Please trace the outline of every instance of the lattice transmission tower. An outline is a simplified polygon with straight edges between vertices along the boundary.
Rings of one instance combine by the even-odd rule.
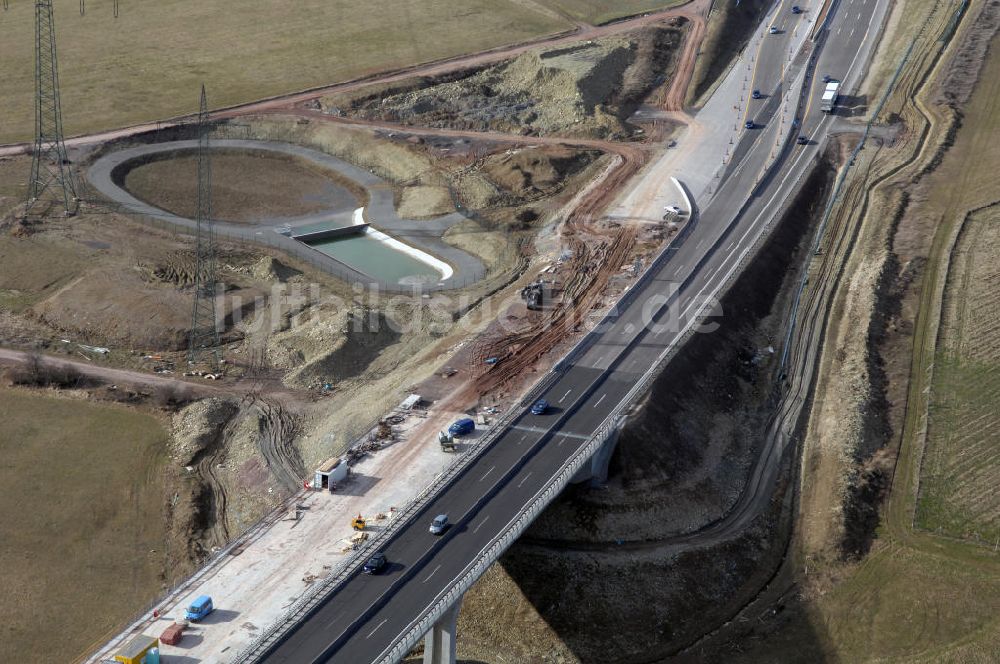
[[[35,0],[35,137],[31,170],[24,216],[42,216],[54,206],[61,207],[66,217],[75,214],[78,206],[77,189],[69,164],[64,139],[59,88],[55,31],[52,0]]]
[[[211,202],[212,183],[209,139],[210,127],[206,91],[202,84],[198,127],[197,177],[198,181],[196,225],[196,263],[194,297],[189,345],[188,361],[192,364],[198,362],[205,353],[210,354],[209,361],[214,369],[220,364],[219,344],[219,333],[216,314],[216,292],[217,284],[216,251]]]

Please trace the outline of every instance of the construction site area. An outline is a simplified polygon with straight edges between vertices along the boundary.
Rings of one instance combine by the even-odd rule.
[[[993,323],[998,186],[992,180],[1000,10],[986,0],[807,0],[803,2],[602,0],[407,1],[358,7],[346,2],[252,3],[231,12],[219,2],[7,1],[0,10],[5,116],[0,149],[0,505],[8,516],[0,530],[0,661],[151,664],[286,661],[453,663],[999,661],[1000,503],[993,490],[999,336]],[[524,500],[509,519],[491,507]],[[369,599],[349,583],[379,588]]]

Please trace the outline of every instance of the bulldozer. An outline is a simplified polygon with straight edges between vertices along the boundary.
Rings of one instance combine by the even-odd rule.
[[[351,526],[354,530],[359,531],[365,530],[366,524],[366,520],[360,513],[357,517],[353,518],[351,522]]]

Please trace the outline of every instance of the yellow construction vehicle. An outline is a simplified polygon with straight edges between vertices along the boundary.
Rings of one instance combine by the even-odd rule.
[[[351,520],[351,525],[354,530],[361,531],[365,530],[366,525],[366,521],[364,517],[360,514]]]

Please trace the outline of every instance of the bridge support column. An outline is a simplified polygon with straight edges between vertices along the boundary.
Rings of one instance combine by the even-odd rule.
[[[456,664],[456,635],[457,619],[463,598],[459,598],[424,637],[424,649],[423,664]]]
[[[593,486],[600,486],[607,481],[610,460],[616,447],[622,424],[621,424],[610,431],[604,442],[591,458],[589,463],[583,466],[573,478],[571,483],[581,483],[587,481]]]

